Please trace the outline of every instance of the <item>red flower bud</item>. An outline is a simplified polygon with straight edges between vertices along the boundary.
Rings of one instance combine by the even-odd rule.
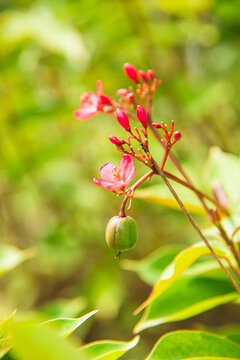
[[[116,114],[116,116],[117,120],[122,127],[127,131],[131,131],[130,125],[129,124],[129,120],[127,116],[124,111],[119,108],[118,107]]]
[[[148,82],[148,79],[145,71],[141,70],[139,70],[138,73],[140,77],[144,82]]]
[[[175,142],[181,139],[182,135],[180,131],[176,131],[174,134],[174,140]]]
[[[135,94],[133,92],[129,92],[126,97],[127,97],[128,100],[131,101],[135,98]]]
[[[138,105],[137,108],[137,116],[139,120],[144,128],[147,128],[148,123],[148,119],[147,114],[144,108],[140,105]]]
[[[124,71],[127,77],[134,81],[134,82],[138,83],[138,75],[137,70],[133,65],[129,63],[125,63],[123,67],[124,69]]]
[[[154,80],[155,76],[155,74],[153,70],[151,69],[150,68],[147,72],[147,75],[149,79]]]
[[[152,123],[152,125],[153,127],[158,129],[162,127],[161,126],[159,123]]]
[[[118,89],[117,91],[117,95],[120,96],[126,96],[128,94],[128,90],[126,89]]]
[[[125,142],[125,141],[114,136],[109,136],[109,140],[115,145],[118,145],[119,146],[124,144]]]

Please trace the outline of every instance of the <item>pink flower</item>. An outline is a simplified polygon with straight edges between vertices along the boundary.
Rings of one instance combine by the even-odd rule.
[[[87,120],[91,118],[103,110],[104,105],[112,105],[111,100],[108,96],[103,94],[103,90],[102,83],[99,79],[96,84],[97,89],[97,93],[96,94],[91,92],[84,93],[80,98],[80,100],[81,108],[75,111],[74,112],[74,117],[78,120],[83,121]]]
[[[134,163],[132,157],[125,153],[122,157],[119,168],[117,165],[111,163],[107,163],[100,168],[100,174],[102,177],[102,179],[93,178],[94,183],[101,187],[111,191],[122,190],[130,183],[134,176],[136,171]]]

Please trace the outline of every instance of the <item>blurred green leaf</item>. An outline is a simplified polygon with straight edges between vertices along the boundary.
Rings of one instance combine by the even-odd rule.
[[[204,324],[199,325],[201,326],[200,330],[210,332],[219,335],[227,337],[230,340],[239,344],[240,346],[240,327],[238,323],[234,323],[236,324],[228,324],[221,326],[214,327],[210,326],[207,326]]]
[[[14,352],[16,351],[17,356],[24,359],[29,360],[41,360],[45,359],[50,360],[64,360],[68,359],[75,360],[80,360],[77,350],[64,340],[57,336],[52,330],[38,326],[25,322],[20,322],[18,323],[14,323],[12,329],[12,340],[14,347]]]
[[[98,310],[95,310],[81,317],[76,319],[72,318],[63,318],[53,319],[42,323],[42,325],[52,329],[60,336],[65,337],[67,337],[76,329],[90,317],[94,315],[94,314],[98,312]]]
[[[79,32],[53,15],[51,12],[39,6],[23,12],[17,11],[8,14],[3,21],[2,28],[1,39],[4,45],[14,43],[18,43],[30,38],[36,41],[41,46],[49,51],[58,53],[71,60],[78,61],[86,61],[88,58],[88,54],[87,49]]]
[[[183,16],[190,16],[196,13],[197,13],[209,10],[209,9],[214,1],[212,0],[201,0],[197,1],[183,0],[180,1],[176,0],[172,0],[170,1],[166,0],[162,0],[160,3],[163,10],[172,14]]]
[[[163,272],[160,277],[160,278],[153,288],[153,289],[149,297],[140,306],[135,312],[136,314],[142,310],[157,297],[161,294],[173,284],[190,266],[200,258],[207,255],[211,255],[210,251],[207,246],[197,244],[186,249],[182,251],[176,256],[174,260]],[[223,251],[215,247],[212,247],[217,255],[222,258],[226,258],[226,253]]]
[[[155,185],[147,187],[141,190],[136,190],[135,197],[146,201],[164,206],[177,210],[181,211],[180,207],[173,196],[170,192],[168,188],[164,185]],[[205,212],[198,199],[194,193],[190,190],[179,184],[174,183],[174,188],[177,193],[183,201],[184,205],[185,205],[189,212],[194,213],[200,215],[205,215]]]
[[[172,246],[164,249],[159,249],[155,251],[146,257],[140,260],[133,260],[125,259],[121,261],[121,266],[126,270],[135,271],[140,277],[144,281],[148,284],[152,285],[158,281],[160,273],[172,262],[177,255],[182,249],[179,247]]]
[[[47,303],[42,307],[41,308],[41,312],[48,315],[52,318],[73,317],[77,317],[82,310],[86,307],[86,300],[82,297],[77,297],[72,299],[68,299],[60,298],[54,301],[54,300],[51,301]]]
[[[14,268],[22,262],[30,258],[34,255],[34,253],[32,249],[26,250],[20,250],[15,247],[1,244],[0,247],[0,277]]]
[[[198,331],[187,331],[183,330],[166,334],[157,342],[152,351],[146,359],[147,360],[188,360],[193,359],[198,360],[202,359],[225,360],[236,360],[240,358],[240,346],[226,338],[227,337],[217,336],[209,333]]]
[[[0,325],[0,359],[4,357],[7,352],[11,349],[12,345],[12,343],[10,337],[10,331],[12,324],[14,318],[16,313],[16,309],[10,316],[10,317],[3,321]]]
[[[237,211],[237,213],[239,209],[240,197],[240,189],[239,185],[240,173],[240,158],[235,155],[221,151],[219,147],[213,147],[210,151],[208,160],[204,168],[203,178],[205,183],[213,186],[220,183],[228,198],[233,211]]]
[[[239,299],[239,294],[234,291],[234,288],[227,278],[223,276],[210,277],[208,276],[187,276],[180,278],[169,288],[163,293],[151,302],[146,309],[142,317],[135,327],[134,332],[136,333],[148,328],[162,324],[186,319],[201,313],[217,306]]]
[[[86,359],[93,360],[114,360],[119,358],[126,352],[130,350],[136,346],[139,340],[139,336],[136,336],[132,341],[128,342],[122,342],[106,340],[93,342],[81,347],[79,350],[80,350],[80,355],[86,357]]]

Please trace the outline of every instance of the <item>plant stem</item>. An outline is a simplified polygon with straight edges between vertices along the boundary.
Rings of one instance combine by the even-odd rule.
[[[238,265],[239,268],[240,266],[240,260],[238,256],[238,254],[232,242],[228,237],[224,229],[220,223],[218,225],[219,232],[220,230],[221,235],[225,241],[226,244],[234,256],[236,261]]]
[[[169,189],[183,211],[194,228],[200,237],[208,248],[223,270],[228,278],[231,282],[237,291],[239,293],[240,293],[240,289],[238,285],[235,280],[230,273],[225,267],[211,246],[207,239],[203,234],[198,226],[188,211],[167,179],[164,173],[157,163],[152,159],[154,165],[153,166],[153,170],[159,174],[163,180],[166,185]]]
[[[160,166],[162,170],[163,170],[168,156],[170,151],[170,146],[168,143],[165,147],[165,150],[164,155],[162,159],[161,165]]]
[[[154,171],[152,170],[150,171],[140,178],[130,189],[133,191],[145,181],[151,177],[154,173]]]
[[[152,111],[152,100],[150,94],[147,99],[147,108],[148,122],[151,130],[158,141],[165,150],[166,146],[162,141],[162,138],[160,134],[158,132],[152,125],[152,119],[151,115]],[[170,152],[169,157],[175,166],[189,184],[193,184],[192,183],[190,179],[185,172],[182,167],[179,163],[175,157],[172,152]],[[207,206],[203,198],[200,194],[196,193],[204,208],[210,217],[212,218],[212,215]]]
[[[240,281],[240,275],[236,269],[234,268],[229,259],[226,259],[231,269],[239,281]]]
[[[151,170],[139,179],[129,190],[130,195],[126,195],[121,205],[118,217],[126,217],[125,210],[126,203],[129,198],[131,198],[133,193],[136,189],[139,186],[145,181],[151,177],[154,173],[154,170]]]
[[[188,188],[196,193],[197,193],[204,198],[205,198],[214,204],[220,209],[224,212],[226,213],[226,209],[220,205],[218,201],[207,194],[197,189],[194,185],[183,180],[171,173],[164,170],[164,173],[166,177]]]
[[[219,222],[216,222],[213,216],[211,211],[207,205],[204,199],[204,197],[202,193],[198,191],[196,191],[192,188],[201,202],[208,215],[212,222],[218,229],[220,233],[220,234],[224,240],[237,261],[238,267],[240,267],[240,256],[235,249],[233,245],[231,240],[229,238],[224,229]],[[147,103],[147,108],[148,120],[150,128],[158,141],[161,145],[162,147],[166,149],[166,145],[160,140],[162,140],[161,136],[158,132],[152,125],[152,120],[151,116],[152,108],[152,103],[151,96],[148,96]],[[188,184],[192,187],[193,186],[192,182],[183,169],[173,154],[173,153],[169,152],[169,157],[175,166],[179,171],[185,179]],[[227,215],[229,215],[228,211],[225,208],[224,211]],[[222,206],[217,201],[217,205],[222,208]]]

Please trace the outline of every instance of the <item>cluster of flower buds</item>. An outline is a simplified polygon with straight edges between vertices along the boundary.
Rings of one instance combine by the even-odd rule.
[[[142,101],[148,94],[153,95],[158,87],[162,82],[161,80],[157,79],[153,70],[149,68],[146,72],[143,70],[137,70],[135,66],[129,63],[125,63],[124,66],[124,71],[126,76],[137,84],[137,91],[136,91]]]
[[[142,81],[147,83],[150,81],[154,81],[152,80],[156,79],[154,71],[151,69],[147,70],[147,72],[146,72],[143,70],[137,70],[135,66],[129,63],[125,63],[124,66],[124,71],[126,76],[137,84],[141,82]]]
[[[137,186],[152,176],[154,163],[148,144],[148,124],[152,122],[143,106],[147,104],[151,103],[152,97],[161,81],[157,79],[153,70],[149,69],[145,72],[144,70],[137,70],[136,67],[129,63],[124,63],[124,71],[127,77],[133,81],[137,86],[136,90],[131,86],[127,89],[120,89],[116,92],[119,98],[118,102],[103,93],[102,81],[98,80],[96,85],[97,89],[96,93],[90,92],[84,93],[80,99],[81,108],[74,112],[74,117],[78,120],[84,121],[89,119],[101,112],[112,116],[116,116],[117,121],[124,129],[127,133],[127,141],[111,135],[109,139],[123,155],[119,166],[112,163],[106,163],[100,169],[101,178],[94,178],[94,183],[103,188],[118,194],[118,195],[125,194],[125,198],[123,202],[118,216],[111,219],[107,227],[106,238],[108,245],[119,252],[129,250],[134,246],[137,240],[137,229],[135,221],[131,218],[125,215],[124,209],[127,199],[130,199],[130,209],[133,194]],[[170,131],[167,130],[167,125],[163,123],[152,123],[153,127],[163,130],[163,136],[162,141],[167,144],[161,166],[163,170],[170,148],[181,138],[181,134],[178,130],[174,132],[174,121],[172,121],[172,126]],[[151,168],[150,175],[148,173],[140,179],[131,187],[127,189],[126,188],[133,178],[136,170],[133,159],[134,158]],[[129,117],[137,122],[140,127],[130,125]],[[141,146],[135,151],[132,143],[133,140]],[[152,109],[148,107],[149,115]],[[132,113],[136,110],[136,114]]]
[[[131,103],[136,104],[136,96],[134,92],[132,87],[129,87],[129,89],[122,88],[117,90],[117,94],[120,98],[122,103],[126,102],[127,103]]]
[[[182,135],[180,131],[175,131],[174,133],[174,129],[175,123],[174,125],[174,120],[172,120],[171,125],[171,129],[172,130],[168,131],[167,126],[163,121],[160,123],[152,123],[152,126],[157,129],[161,129],[164,130],[162,142],[168,143],[166,144],[170,147],[171,147],[179,140],[181,139]],[[172,141],[172,137],[173,135],[173,139]]]
[[[130,155],[141,161],[141,162],[150,166],[151,162],[151,156],[148,149],[148,134],[147,130],[148,124],[148,117],[146,112],[144,108],[138,104],[136,112],[136,119],[138,119],[143,128],[138,129],[137,125],[132,130],[129,119],[125,111],[119,108],[118,108],[116,112],[116,116],[117,120],[122,127],[129,133],[127,141],[118,138],[114,136],[110,136],[109,139],[117,148],[120,151]],[[134,150],[132,145],[131,140],[136,140],[140,145],[141,147],[136,154]],[[127,150],[126,148],[130,148]],[[143,154],[142,149],[144,152]]]

